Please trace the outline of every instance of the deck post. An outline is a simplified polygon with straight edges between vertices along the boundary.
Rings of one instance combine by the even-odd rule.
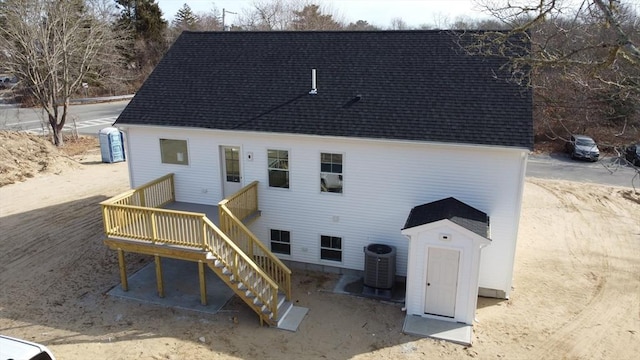
[[[204,264],[201,260],[198,262],[199,278],[200,282],[201,304],[204,306],[208,305],[207,304],[207,299],[206,280],[206,276]]]
[[[121,284],[123,291],[128,291],[128,281],[127,277],[125,260],[124,256],[124,252],[122,249],[118,248],[117,250],[118,256],[120,275],[121,280]]]
[[[155,255],[155,268],[156,272],[157,288],[159,297],[164,298],[164,293],[163,278],[161,262],[161,257],[157,255]]]

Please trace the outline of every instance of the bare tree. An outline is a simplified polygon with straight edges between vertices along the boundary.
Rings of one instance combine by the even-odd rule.
[[[389,30],[409,30],[410,28],[408,24],[401,18],[400,17],[396,17],[391,20],[390,26]]]
[[[255,0],[250,9],[244,9],[238,17],[238,22],[241,29],[248,30],[258,30],[262,31],[273,30],[336,30],[344,27],[343,22],[331,7],[318,5],[309,0]]]
[[[243,9],[237,20],[240,26],[246,30],[257,30],[261,31],[270,30],[286,30],[290,28],[292,19],[295,1],[281,0],[275,0],[271,1],[265,0],[255,0],[252,4],[251,8],[247,9]]]
[[[54,145],[63,146],[62,130],[67,120],[69,103],[72,96],[80,90],[84,83],[97,80],[104,75],[105,63],[113,64],[117,59],[115,50],[118,39],[110,23],[112,13],[105,8],[104,0],[5,0],[0,3],[0,16],[3,20],[3,25],[0,29],[0,46],[3,50],[2,57],[1,70],[16,75],[24,88],[46,112],[48,123],[52,131]]]
[[[536,117],[538,126],[543,127],[548,137],[564,139],[569,133],[608,128],[608,133],[599,134],[608,139],[611,146],[640,137],[640,52],[637,47],[640,42],[640,17],[624,0],[583,0],[576,2],[557,0],[515,0],[508,2],[492,0],[478,1],[488,13],[505,25],[511,31],[483,33],[475,44],[467,49],[483,55],[505,55],[509,57],[514,79],[528,80],[525,85],[536,88]],[[525,42],[531,49],[526,56],[514,56],[511,50],[519,45],[510,41],[516,33],[525,38]],[[489,36],[493,41],[483,41]]]
[[[214,7],[210,11],[206,12],[201,12],[197,14],[200,20],[199,25],[199,30],[204,31],[222,31],[222,23],[221,21],[222,15],[218,8]]]

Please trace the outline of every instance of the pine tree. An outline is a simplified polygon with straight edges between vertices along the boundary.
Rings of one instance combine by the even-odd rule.
[[[117,24],[118,28],[128,30],[131,34],[130,38],[131,42],[126,46],[121,49],[131,68],[136,68],[144,78],[151,72],[164,54],[168,47],[168,45],[165,37],[167,32],[168,24],[164,18],[161,10],[155,0],[114,0],[121,11]]]
[[[180,30],[194,30],[198,28],[200,20],[198,16],[194,14],[191,8],[185,3],[177,12],[172,23],[174,27]]]
[[[328,14],[322,14],[318,5],[311,4],[306,6],[301,11],[293,11],[294,17],[292,24],[292,30],[337,30],[342,28],[341,24],[340,24],[333,19],[332,15]]]

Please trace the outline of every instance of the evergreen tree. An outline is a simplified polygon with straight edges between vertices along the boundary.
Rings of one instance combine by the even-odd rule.
[[[328,14],[322,14],[318,5],[312,4],[305,6],[301,11],[293,11],[294,17],[291,24],[293,30],[337,30],[342,28],[341,24],[340,24],[333,19],[332,15]]]
[[[165,36],[167,31],[168,25],[167,21],[163,18],[162,12],[155,0],[114,0],[121,12],[117,24],[118,28],[128,30],[130,34],[130,43],[122,48],[123,55],[128,59],[129,67],[137,70],[142,77],[138,80],[144,80],[153,69],[167,50],[168,46]]]
[[[163,42],[164,37],[167,26],[167,22],[163,17],[162,12],[155,0],[115,0],[118,6],[121,10],[121,15],[119,21],[120,25],[133,31],[136,39],[143,39],[147,41],[154,41]]]
[[[348,25],[347,24],[346,30],[357,31],[370,31],[381,30],[375,26],[368,23],[367,21],[363,20],[359,20],[354,23],[353,22]]]
[[[181,31],[186,30],[194,30],[198,28],[200,20],[198,16],[194,14],[191,8],[185,3],[177,12],[172,23],[173,27],[174,27]]]

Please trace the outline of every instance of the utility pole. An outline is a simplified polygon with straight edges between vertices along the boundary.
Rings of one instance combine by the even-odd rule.
[[[226,31],[226,27],[225,22],[226,13],[233,14],[237,14],[237,13],[229,11],[227,11],[224,7],[222,13],[222,31]]]

